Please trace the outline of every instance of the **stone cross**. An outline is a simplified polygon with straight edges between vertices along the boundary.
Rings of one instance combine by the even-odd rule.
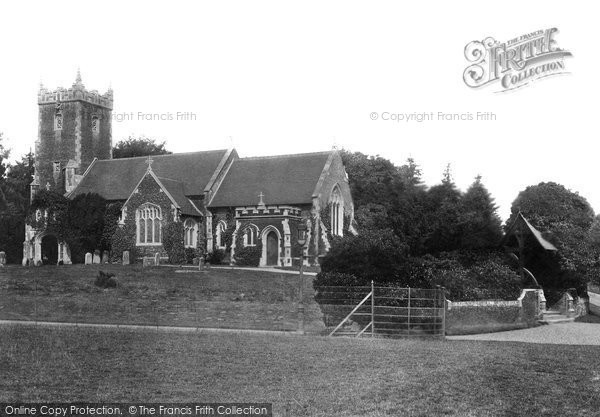
[[[154,160],[152,159],[151,155],[148,155],[147,161],[148,167],[149,168],[151,168],[151,166]]]

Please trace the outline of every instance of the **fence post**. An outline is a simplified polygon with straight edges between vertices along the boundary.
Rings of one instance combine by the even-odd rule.
[[[411,289],[412,288],[408,287],[408,302],[407,325],[408,335],[410,335],[410,323],[411,305]]]
[[[441,286],[442,304],[443,311],[442,320],[442,337],[446,338],[445,337],[445,333],[446,317],[446,304],[445,291],[445,287]]]
[[[374,337],[375,329],[375,316],[374,312],[375,308],[375,301],[374,286],[374,282],[372,279],[371,284],[371,335],[372,339]]]

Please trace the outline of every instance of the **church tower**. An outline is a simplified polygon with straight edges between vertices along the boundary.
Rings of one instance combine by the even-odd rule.
[[[38,189],[48,189],[63,193],[73,190],[94,158],[109,160],[112,156],[112,143],[111,118],[113,103],[113,93],[111,88],[103,96],[95,90],[86,90],[78,70],[76,79],[72,87],[67,89],[60,87],[53,91],[46,89],[42,84],[38,94],[39,116],[39,130],[35,148],[35,175],[31,187],[32,198]]]

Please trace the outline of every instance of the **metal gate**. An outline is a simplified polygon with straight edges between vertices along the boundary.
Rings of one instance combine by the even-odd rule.
[[[443,288],[430,289],[387,287],[375,286],[373,284],[369,287],[342,287],[324,286],[315,288],[315,299],[320,306],[330,336],[377,337],[435,336],[445,336],[445,297]]]

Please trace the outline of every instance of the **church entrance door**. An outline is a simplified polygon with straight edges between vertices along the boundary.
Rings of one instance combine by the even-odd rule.
[[[267,265],[273,266],[278,264],[279,246],[278,238],[277,234],[273,231],[272,231],[267,234]]]
[[[42,238],[41,247],[41,251],[42,261],[44,265],[56,265],[58,261],[58,242],[56,237],[52,235],[47,235]]]

